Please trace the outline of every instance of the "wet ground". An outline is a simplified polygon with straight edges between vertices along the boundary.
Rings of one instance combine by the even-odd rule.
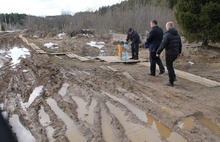
[[[3,110],[7,113],[10,124],[17,137],[20,142],[76,142],[86,141],[89,142],[196,142],[220,142],[220,109],[219,105],[220,97],[220,87],[210,88],[178,77],[175,87],[167,87],[162,84],[167,81],[167,74],[154,77],[148,76],[149,68],[138,64],[111,64],[94,60],[90,62],[81,62],[76,59],[71,59],[65,56],[60,56],[37,54],[15,37],[17,35],[13,34],[1,37],[10,42],[2,46],[0,50],[8,51],[15,47],[22,48],[26,48],[30,50],[30,55],[19,58],[22,60],[14,67],[10,59],[4,59],[2,67],[0,69],[1,84],[0,93],[0,103],[2,103]],[[63,48],[47,52],[64,51],[71,51],[80,55],[91,56],[97,56],[99,53],[99,49],[85,44],[95,40],[102,43],[102,39],[90,39],[82,37],[71,39],[63,39],[58,41],[58,46]],[[193,54],[187,54],[181,59],[179,59],[175,65],[180,69],[187,71],[189,66],[191,70],[200,70],[199,74],[203,74],[202,68],[208,64],[208,57],[203,60],[204,64],[200,67],[195,61],[195,65],[188,65],[188,56],[199,59],[192,49]],[[107,54],[115,54],[117,47],[106,40],[104,49]],[[34,41],[40,45],[50,42],[54,42],[58,39],[32,39],[28,41]],[[215,71],[218,73],[220,68],[216,58]],[[141,50],[141,57],[147,56],[146,50]],[[208,77],[215,75],[211,69]],[[131,76],[134,80],[125,76],[125,72]],[[204,70],[208,75],[208,69]],[[213,80],[219,81],[217,77]],[[217,59],[220,53],[215,56]],[[11,38],[16,39],[11,42]],[[70,49],[66,48],[68,44]],[[200,55],[203,52],[198,51]],[[2,58],[6,56],[1,54]],[[18,129],[24,130],[19,132]]]

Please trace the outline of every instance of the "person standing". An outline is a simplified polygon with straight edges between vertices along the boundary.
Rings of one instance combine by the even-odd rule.
[[[164,73],[165,71],[165,69],[161,60],[159,56],[158,58],[156,55],[156,52],[160,45],[163,38],[163,30],[157,25],[157,21],[156,20],[152,20],[150,23],[150,26],[152,29],[149,34],[145,44],[148,45],[149,45],[150,57],[150,74],[148,75],[155,76],[156,72],[156,63],[159,67],[160,71],[159,75]]]
[[[166,53],[166,65],[168,70],[169,78],[169,82],[168,82],[164,85],[170,86],[174,86],[174,81],[176,81],[176,77],[175,72],[173,67],[173,63],[181,53],[182,51],[182,45],[180,35],[179,35],[177,30],[174,27],[174,23],[172,22],[167,22],[166,25],[166,29],[168,31],[164,34],[162,42],[159,48],[156,52],[157,56],[159,57],[159,56],[165,47]]]
[[[131,47],[132,57],[130,59],[138,60],[139,58],[139,49],[140,37],[136,31],[135,31],[131,28],[129,28],[128,31],[126,42],[127,44],[130,40],[132,43],[131,42]]]

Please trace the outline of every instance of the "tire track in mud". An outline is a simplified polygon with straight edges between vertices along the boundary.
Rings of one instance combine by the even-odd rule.
[[[80,87],[77,88],[87,88],[84,86]],[[95,90],[94,86],[93,84],[93,90],[94,88]],[[146,119],[146,115],[145,113],[145,117]],[[94,84],[96,83],[92,83]],[[100,91],[99,90],[99,92],[100,92]],[[133,94],[133,96],[134,96],[134,95]],[[146,121],[146,120],[145,119],[145,121]]]
[[[202,116],[200,115],[197,116],[198,110],[191,107],[192,106],[196,104],[201,105],[200,109],[202,109],[206,110],[206,113],[210,112],[214,112],[213,111],[211,107],[209,108],[198,102],[200,101],[196,100],[191,100],[193,95],[188,92],[185,92],[185,90],[176,90],[173,88],[162,87],[161,85],[157,85],[150,83],[143,84],[145,83],[138,81],[136,82],[138,85],[133,87],[135,88],[139,88],[134,91],[140,93],[140,91],[143,92],[142,96],[147,99],[151,102],[158,106],[160,106],[160,104],[164,104],[160,107],[161,110],[161,108],[168,114],[180,116],[180,118],[178,117],[174,117],[171,119],[175,118],[170,125],[166,125],[172,127],[169,127],[175,131],[176,131],[182,135],[184,135],[194,141],[194,139],[201,139],[200,135],[203,133],[207,133],[211,134],[211,133],[206,130],[204,130],[204,128],[199,125],[201,124],[196,125],[192,130],[186,132],[177,127],[176,123],[181,121],[181,119],[186,117],[189,116],[195,116],[195,119]],[[147,93],[144,93],[143,88],[148,88],[148,92],[150,89],[153,95],[143,96]],[[214,136],[217,141],[218,138],[212,134],[213,138]],[[165,120],[164,118],[160,117],[158,118],[164,120]],[[171,100],[174,103],[169,104]],[[193,138],[191,134],[191,133],[194,133]],[[184,104],[181,104],[183,100]],[[215,126],[211,126],[215,128],[217,127]],[[140,84],[141,84],[141,86],[137,86]],[[190,102],[191,106],[188,102]],[[161,97],[160,98],[160,99],[157,98]],[[178,111],[175,110],[179,109],[178,110]],[[166,117],[170,118],[167,116],[166,116]],[[166,120],[165,122],[167,124]],[[166,98],[163,97],[165,96]]]
[[[57,116],[59,118],[63,121],[66,126],[66,130],[65,134],[69,141],[73,141],[75,140],[79,141],[83,141],[83,137],[82,136],[77,129],[76,125],[75,124],[69,116],[68,116],[58,107],[57,103],[54,99],[50,98],[49,98],[46,100],[48,104]]]
[[[65,137],[66,128],[67,130],[66,126],[67,127],[64,122],[60,119],[59,119],[55,113],[51,108],[49,104],[45,101],[42,106],[45,108],[45,111],[49,116],[51,122],[50,126],[54,129],[54,131],[52,135],[52,136],[55,141],[59,141],[68,142],[68,140],[66,136]],[[47,136],[49,140],[49,136],[47,134]]]

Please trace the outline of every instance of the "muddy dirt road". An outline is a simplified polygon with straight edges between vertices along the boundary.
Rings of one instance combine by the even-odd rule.
[[[0,54],[2,63],[0,67],[0,102],[5,114],[7,113],[8,120],[19,142],[104,142],[102,141],[111,142],[220,142],[220,87],[209,87],[180,78],[178,78],[175,87],[167,87],[162,84],[167,81],[167,74],[154,77],[148,76],[149,67],[138,64],[110,64],[96,60],[88,62],[82,62],[76,59],[71,59],[65,56],[59,56],[43,54],[38,54],[25,44],[18,37],[19,34],[11,33],[6,35],[0,34],[1,50]],[[84,43],[94,40],[102,40],[100,39],[80,37],[69,39],[60,39],[58,45],[63,49],[49,50],[46,52],[59,52],[70,51],[82,56],[95,56],[100,53],[98,49],[89,47]],[[179,69],[186,70],[198,70],[202,67],[197,65],[196,66],[188,65],[188,56],[192,59],[199,57],[190,54],[180,60],[175,64]],[[9,52],[15,47],[28,49],[29,53],[25,50],[25,56],[21,56],[19,63],[13,64]],[[35,39],[27,38],[30,42],[34,42],[40,46],[47,42],[56,42],[56,39]],[[105,51],[109,54],[115,54],[115,51],[110,50],[114,47],[109,40],[105,40]],[[219,58],[220,53],[215,53],[215,73],[218,74],[220,70],[219,63]],[[214,80],[219,81],[218,75],[215,79],[215,75],[211,69],[209,74],[207,69],[203,75],[208,75]],[[141,57],[146,56],[146,51],[141,50]],[[198,75],[202,74],[202,70],[196,74]],[[130,77],[126,77],[125,73],[130,75]],[[203,68],[207,64],[205,61]]]

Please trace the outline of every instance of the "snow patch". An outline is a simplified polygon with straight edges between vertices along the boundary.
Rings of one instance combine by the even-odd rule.
[[[0,109],[3,110],[4,108],[4,104],[2,102],[0,105]]]
[[[46,43],[45,42],[44,47],[46,47],[50,49],[55,49],[59,48],[57,44],[49,42],[50,43]]]
[[[99,49],[102,49],[104,47],[105,43],[103,42],[99,42],[91,41],[90,43],[86,43],[86,45],[91,45],[89,46],[95,47]]]
[[[26,129],[21,123],[19,119],[19,116],[17,115],[12,115],[12,116],[9,120],[10,124],[12,127],[13,132],[17,134],[16,135],[18,140],[18,142],[36,142],[36,140],[31,133],[31,132]]]
[[[33,91],[29,98],[29,101],[26,103],[24,103],[25,108],[28,108],[34,101],[39,95],[40,97],[41,91],[42,93],[43,86],[38,86],[40,87],[36,87]]]
[[[29,71],[27,70],[22,70],[23,73],[27,73]]]
[[[188,64],[193,65],[195,64],[191,61],[189,61]]]
[[[26,48],[22,48],[14,47],[14,48],[9,50],[9,53],[5,56],[10,58],[13,60],[11,61],[12,63],[13,68],[15,68],[17,64],[19,64],[21,60],[21,58],[26,58],[26,55],[30,55],[30,53],[28,49]]]
[[[62,38],[67,34],[63,32],[63,33],[58,34],[58,38],[60,39],[64,39]]]

